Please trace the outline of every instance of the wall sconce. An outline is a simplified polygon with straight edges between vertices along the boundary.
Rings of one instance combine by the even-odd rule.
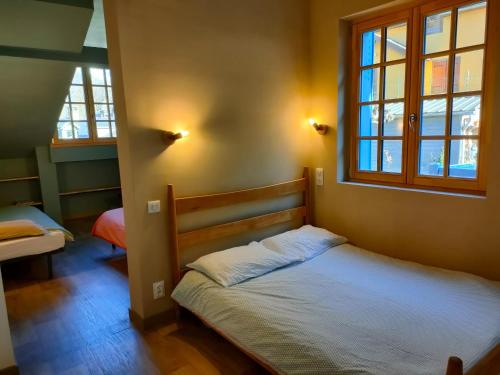
[[[178,140],[186,137],[189,135],[189,131],[183,130],[181,131],[176,133],[171,131],[167,131],[163,132],[163,136],[164,140],[167,145],[167,147],[171,145],[177,141]]]
[[[322,124],[318,124],[315,119],[311,118],[309,120],[309,124],[314,127],[314,128],[319,134],[324,135],[328,132],[328,125]]]

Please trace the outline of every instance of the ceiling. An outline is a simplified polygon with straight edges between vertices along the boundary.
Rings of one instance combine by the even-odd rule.
[[[94,13],[92,17],[89,29],[85,40],[84,45],[88,47],[107,48],[104,15],[103,4],[103,0],[94,0]]]
[[[63,1],[19,0],[1,0],[0,5],[0,46],[43,49],[80,53],[82,46],[82,41],[87,33],[89,25],[89,20],[92,16],[93,12],[91,0],[81,1],[73,1],[69,0]],[[81,6],[70,5],[79,3]]]
[[[46,59],[7,56],[0,53],[0,137],[0,158],[24,157],[32,153],[35,146],[50,144],[58,119],[75,67],[75,63]],[[81,53],[93,13],[92,0],[0,0],[0,52],[7,47],[13,47],[25,51],[24,56],[37,56],[33,53],[42,49],[48,56],[52,53]]]

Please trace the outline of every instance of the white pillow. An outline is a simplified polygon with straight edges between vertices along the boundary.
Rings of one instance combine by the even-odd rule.
[[[253,242],[248,245],[231,248],[226,250],[212,253],[201,257],[193,263],[187,264],[187,267],[191,268],[203,273],[218,283],[225,287],[232,286],[250,278],[259,276],[281,267],[300,261],[299,257],[281,254],[270,250],[257,242]]]
[[[347,238],[335,234],[327,230],[309,225],[304,225],[301,228],[285,232],[265,239],[260,242],[269,249],[281,254],[288,256],[297,257],[302,261],[312,258],[324,252],[330,248],[348,242]]]

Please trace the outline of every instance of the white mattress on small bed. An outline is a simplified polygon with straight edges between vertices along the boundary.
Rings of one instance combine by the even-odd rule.
[[[182,306],[190,310],[240,346],[274,368],[278,373],[297,374],[444,374],[448,357],[454,355],[462,357],[466,371],[500,342],[500,284],[467,274],[428,267],[379,255],[345,244],[331,249],[311,260],[275,271],[225,289],[197,271],[188,271],[171,296]]]
[[[16,239],[0,241],[0,262],[9,259],[41,254],[56,250],[64,247],[65,243],[65,236],[63,232],[58,230],[54,230],[47,233],[46,235],[34,237],[28,237]]]

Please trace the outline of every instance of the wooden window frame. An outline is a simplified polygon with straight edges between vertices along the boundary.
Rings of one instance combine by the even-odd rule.
[[[105,78],[105,85],[93,85],[90,76],[90,69],[95,68],[104,70],[109,68],[106,66],[79,66],[82,70],[82,85],[84,90],[87,119],[89,134],[89,138],[83,139],[59,139],[57,136],[57,128],[52,141],[52,147],[65,147],[80,146],[116,144],[117,137],[102,138],[97,137],[97,123],[96,119],[93,92],[93,86],[100,87],[105,87],[106,97],[108,101],[107,105],[112,104],[114,109],[114,98],[113,103],[109,103],[108,91],[107,88],[113,86],[107,84],[106,77]],[[71,81],[70,88],[73,83]],[[116,122],[116,115],[115,117],[115,124]]]
[[[401,187],[484,195],[486,188],[486,159],[491,118],[488,97],[493,88],[487,79],[491,66],[492,54],[488,41],[492,34],[493,0],[486,1],[486,13],[485,40],[483,44],[459,48],[455,48],[457,24],[457,8],[479,2],[479,0],[434,0],[425,2],[415,2],[408,5],[378,12],[352,21],[352,41],[351,82],[353,82],[350,99],[350,109],[351,113],[349,181]],[[403,122],[402,174],[381,172],[382,140],[391,138],[381,137],[382,129],[383,103],[402,100],[384,100],[384,69],[380,69],[379,97],[377,101],[362,104],[379,104],[379,131],[376,137],[359,137],[360,87],[360,71],[369,67],[380,67],[403,62],[404,60],[385,62],[385,33],[386,27],[400,22],[407,22],[407,44],[405,90]],[[445,141],[445,152],[442,177],[424,176],[418,174],[418,142],[420,138],[420,105],[422,97],[422,62],[424,57],[448,56],[448,89],[445,95],[432,95],[432,99],[444,98],[447,102],[445,136],[434,136]],[[484,49],[482,87],[480,91],[453,93],[454,54]],[[468,137],[451,135],[452,97],[481,95],[481,109],[479,135]],[[477,165],[477,175],[475,179],[448,177],[450,140],[455,139],[472,139],[477,138],[479,146]],[[423,55],[424,36],[423,31],[425,17],[448,9],[452,10],[450,36],[450,48],[446,51]],[[382,29],[380,63],[361,67],[361,39],[364,31]],[[378,172],[358,170],[358,140],[368,138],[377,139],[379,145],[378,152]],[[410,114],[417,114],[416,126],[411,127],[409,119]],[[433,137],[423,137],[429,140]]]

